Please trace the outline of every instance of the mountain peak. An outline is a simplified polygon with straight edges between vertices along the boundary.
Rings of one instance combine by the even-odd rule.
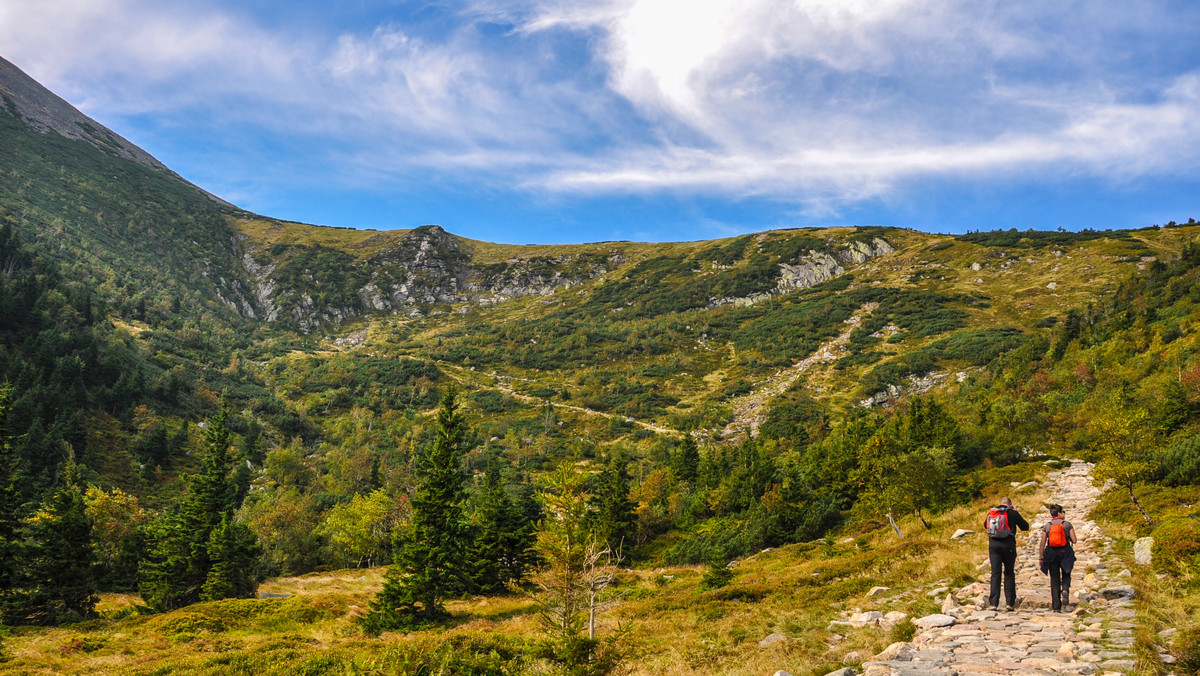
[[[110,154],[134,161],[159,171],[170,172],[168,168],[144,150],[87,116],[29,76],[10,62],[0,56],[0,95],[5,99],[4,106],[26,122],[43,132],[53,131],[67,138],[82,140]]]

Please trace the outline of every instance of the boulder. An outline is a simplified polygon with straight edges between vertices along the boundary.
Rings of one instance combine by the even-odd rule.
[[[869,611],[858,613],[851,616],[848,621],[849,623],[864,626],[868,624],[876,624],[883,620],[884,616],[882,612],[876,611]]]
[[[890,590],[890,587],[878,586],[874,586],[866,595],[866,597],[871,598]]]
[[[793,676],[791,673],[784,670],[779,670],[772,676]]]
[[[771,633],[763,639],[758,642],[758,647],[763,648],[769,647],[778,643],[786,642],[790,639],[788,637],[778,633]]]
[[[914,655],[916,650],[912,643],[905,642],[894,642],[873,658],[873,661],[912,661]]]
[[[1135,562],[1140,565],[1149,565],[1152,561],[1152,550],[1154,542],[1154,537],[1145,537],[1137,539],[1134,543],[1133,550]]]
[[[914,624],[923,630],[927,630],[936,627],[946,627],[954,625],[956,621],[954,617],[944,614],[933,614],[914,620]]]
[[[907,613],[899,611],[892,611],[885,614],[883,619],[884,623],[893,624],[901,622],[909,617]]]
[[[974,533],[974,531],[966,529],[958,529],[951,537],[951,539],[957,540],[965,537]]]
[[[947,594],[941,606],[941,610],[943,614],[949,614],[959,606],[956,598],[951,594]]]
[[[826,676],[856,676],[856,672],[853,668],[845,667],[843,668],[837,669],[825,675]],[[786,674],[786,672],[778,672],[775,676],[779,676],[779,673],[783,673]],[[791,676],[789,673],[787,676]]]
[[[1120,598],[1132,599],[1136,596],[1136,592],[1132,586],[1124,585],[1112,585],[1101,590],[1100,593],[1106,600],[1114,600]]]

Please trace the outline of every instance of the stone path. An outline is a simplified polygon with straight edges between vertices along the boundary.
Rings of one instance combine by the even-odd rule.
[[[874,659],[863,664],[865,676],[965,676],[1006,673],[1015,676],[1049,676],[1059,674],[1123,674],[1135,671],[1133,652],[1134,592],[1109,540],[1095,523],[1086,518],[1101,491],[1091,483],[1092,464],[1074,460],[1068,469],[1050,474],[1051,502],[1061,503],[1078,533],[1077,562],[1072,576],[1071,603],[1061,614],[1050,611],[1049,580],[1037,569],[1040,528],[1048,517],[1045,511],[1025,515],[1031,523],[1030,533],[1019,535],[1018,580],[1018,607],[1013,613],[985,610],[991,570],[987,562],[982,563],[980,581],[946,596],[942,614],[916,620],[921,630],[910,643],[895,643]]]

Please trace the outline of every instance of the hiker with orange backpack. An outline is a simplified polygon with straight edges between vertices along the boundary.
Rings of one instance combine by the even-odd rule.
[[[1051,586],[1051,604],[1053,612],[1061,612],[1063,607],[1069,604],[1070,578],[1075,560],[1075,554],[1072,546],[1077,540],[1075,529],[1071,523],[1065,520],[1063,506],[1055,504],[1049,507],[1051,521],[1043,526],[1040,548],[1040,568],[1043,573],[1049,575]]]
[[[1000,506],[990,509],[985,520],[985,529],[989,536],[989,555],[991,567],[991,582],[989,602],[991,609],[996,610],[999,604],[1002,578],[1006,605],[1004,610],[1012,611],[1016,604],[1015,566],[1017,549],[1015,533],[1017,529],[1028,531],[1030,526],[1014,507],[1010,498],[1006,497],[1001,500]]]

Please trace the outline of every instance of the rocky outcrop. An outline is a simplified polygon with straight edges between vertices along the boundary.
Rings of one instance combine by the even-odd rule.
[[[846,248],[831,253],[812,250],[803,258],[793,263],[778,263],[779,273],[774,288],[765,292],[744,297],[710,299],[709,308],[724,305],[749,306],[775,296],[809,288],[828,281],[846,272],[846,266],[858,265],[878,256],[893,252],[894,248],[882,238],[874,238],[871,242],[851,241]]]
[[[414,317],[423,315],[432,305],[469,303],[486,306],[524,296],[547,295],[603,275],[625,261],[621,252],[515,258],[492,265],[472,265],[470,252],[456,238],[437,225],[427,225],[414,229],[365,260],[357,260],[331,249],[323,249],[329,256],[346,256],[345,270],[339,270],[341,281],[319,280],[344,286],[337,302],[316,299],[331,295],[310,293],[308,288],[296,288],[295,278],[281,278],[280,269],[290,257],[312,251],[313,247],[279,247],[275,259],[270,252],[246,252],[241,261],[253,284],[253,296],[263,321],[286,321],[307,332],[329,322],[339,322],[370,312],[386,312]],[[304,269],[301,282],[316,281],[318,274]],[[253,308],[242,313],[254,317]]]

